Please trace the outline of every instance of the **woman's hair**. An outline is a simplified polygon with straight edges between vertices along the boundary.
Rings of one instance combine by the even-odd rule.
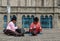
[[[34,22],[38,22],[39,21],[38,17],[35,17],[34,20]]]
[[[17,19],[13,17],[11,20],[11,21],[15,20],[16,22]]]

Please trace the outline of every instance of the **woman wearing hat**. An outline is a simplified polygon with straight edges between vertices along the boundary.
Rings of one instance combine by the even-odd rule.
[[[21,34],[21,30],[20,28],[19,30],[17,26],[15,26],[16,20],[17,19],[13,17],[11,21],[8,23],[7,27],[4,31],[5,34],[10,35],[19,36],[23,35]]]

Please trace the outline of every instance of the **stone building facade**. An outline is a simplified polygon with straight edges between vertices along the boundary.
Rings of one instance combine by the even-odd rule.
[[[7,12],[7,5],[8,1],[7,3],[8,0],[0,0],[0,28],[3,29],[8,20],[8,18],[12,16],[16,16],[17,18],[17,25],[21,27],[23,26],[22,21],[23,23],[22,16],[28,17],[26,16],[30,16],[31,17],[32,16],[40,18],[39,19],[40,22],[41,20],[41,16],[45,17],[43,18],[51,16],[52,18],[52,23],[51,23],[53,28],[59,28],[60,26],[60,0],[9,0],[10,5],[11,9],[10,16],[8,17],[9,14]],[[47,21],[46,20],[46,22],[47,22]],[[49,24],[49,21],[48,22]],[[49,26],[49,25],[48,24],[48,26]]]

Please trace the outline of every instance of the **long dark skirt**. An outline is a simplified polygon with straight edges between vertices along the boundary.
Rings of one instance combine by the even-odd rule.
[[[16,29],[16,31],[15,32],[7,29],[5,29],[3,30],[4,34],[8,35],[19,36],[24,36],[24,33],[21,33],[21,29]]]

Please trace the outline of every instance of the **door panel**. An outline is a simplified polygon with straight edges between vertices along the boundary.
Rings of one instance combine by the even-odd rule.
[[[4,28],[8,27],[7,26],[7,15],[4,15]]]
[[[49,16],[47,16],[43,17],[45,16],[41,16],[40,19],[41,24],[42,28],[52,28],[52,16],[47,17]]]
[[[25,28],[29,28],[31,23],[33,22],[33,18],[35,17],[30,16],[32,17],[29,16],[25,17],[27,16],[22,16],[22,27]]]

